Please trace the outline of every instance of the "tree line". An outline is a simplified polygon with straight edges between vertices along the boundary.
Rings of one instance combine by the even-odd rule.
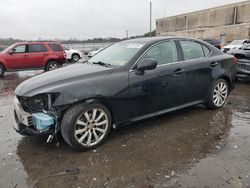
[[[64,44],[82,43],[96,43],[113,42],[117,42],[128,39],[133,39],[137,38],[148,37],[150,36],[150,32],[148,33],[143,34],[145,35],[140,35],[132,36],[128,38],[113,38],[115,37],[107,38],[96,38],[84,40],[72,39],[65,40],[61,39],[56,39],[52,41],[58,41]],[[19,42],[23,42],[28,41],[26,40],[10,38],[0,38],[0,45],[3,45],[8,46],[14,43]],[[156,36],[156,32],[155,30],[151,32],[151,36]],[[29,40],[30,41],[38,41],[39,40]],[[48,40],[43,40],[46,41]]]

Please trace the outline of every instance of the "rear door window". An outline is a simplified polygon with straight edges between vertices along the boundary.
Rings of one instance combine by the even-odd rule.
[[[184,59],[184,60],[188,60],[202,58],[205,56],[204,53],[202,45],[196,42],[190,41],[180,41],[181,46],[183,51]],[[208,53],[207,51],[206,53]]]
[[[164,42],[156,45],[154,46],[146,52],[142,59],[140,59],[139,63],[143,61],[145,59],[152,58],[156,60],[157,60],[158,65],[161,65],[176,62],[178,61],[178,55],[176,45],[174,41],[167,41],[169,42]]]
[[[51,50],[55,52],[59,52],[63,51],[63,50],[60,44],[52,43],[48,44],[48,45],[51,49]]]
[[[35,52],[47,52],[48,51],[46,47],[44,46],[46,45],[40,44],[33,44],[29,45],[29,52],[32,52],[30,53]]]

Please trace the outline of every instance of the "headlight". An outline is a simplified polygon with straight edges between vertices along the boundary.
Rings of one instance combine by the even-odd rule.
[[[35,110],[38,111],[42,111],[47,109],[48,107],[48,98],[46,94],[45,95],[43,94],[41,95],[37,95],[33,97],[30,98],[29,101],[30,108]]]
[[[39,94],[32,97],[18,97],[21,104],[24,110],[30,113],[38,112],[42,112],[44,110],[48,110],[52,105],[56,99],[59,95],[58,93],[53,93],[51,94]]]

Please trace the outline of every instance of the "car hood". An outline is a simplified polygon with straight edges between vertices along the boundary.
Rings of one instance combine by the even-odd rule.
[[[225,46],[224,47],[224,48],[228,48],[231,49],[236,47],[237,48],[241,47],[243,45],[227,45]]]
[[[62,68],[41,74],[31,78],[23,82],[16,88],[15,93],[16,95],[30,97],[38,94],[45,93],[56,93],[68,88],[74,88],[69,86],[76,86],[80,84],[82,88],[84,84],[85,85],[92,85],[91,78],[98,76],[109,74],[113,71],[113,68],[108,68],[103,66],[97,65],[93,65],[85,63],[85,64],[80,63],[78,64],[70,65]]]

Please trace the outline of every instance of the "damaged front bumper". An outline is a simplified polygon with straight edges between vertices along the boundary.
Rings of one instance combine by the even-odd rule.
[[[53,134],[54,130],[55,129],[50,129],[45,131],[41,131],[36,129],[33,123],[32,116],[32,114],[27,112],[25,112],[16,96],[14,98],[14,105],[15,107],[14,112],[14,116],[13,127],[16,131],[22,135],[30,135],[28,136],[35,135],[48,135]]]

